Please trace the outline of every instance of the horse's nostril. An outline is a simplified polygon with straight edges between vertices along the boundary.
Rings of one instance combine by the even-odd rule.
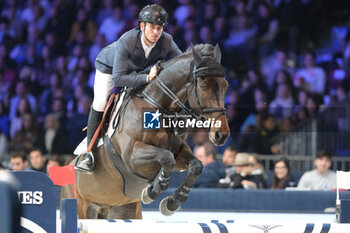
[[[218,130],[215,134],[215,136],[220,142],[223,136],[223,133],[219,131]]]

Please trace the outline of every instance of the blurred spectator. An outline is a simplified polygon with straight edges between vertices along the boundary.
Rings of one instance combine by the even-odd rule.
[[[223,163],[221,162],[217,162],[216,159],[217,152],[213,144],[208,142],[196,148],[194,152],[195,156],[202,162],[203,166],[203,170],[201,174],[195,182],[193,187],[216,187],[218,182],[220,179],[225,177],[225,167]]]
[[[343,86],[343,87],[347,86],[349,87],[350,86],[346,84],[349,84],[350,80],[349,67],[347,67],[344,63],[343,53],[337,53],[333,55],[333,67],[330,72],[329,79],[329,92],[332,94],[339,86]]]
[[[269,112],[273,115],[278,119],[284,119],[292,116],[294,104],[294,102],[292,94],[290,87],[286,84],[280,84],[277,88],[276,97],[271,102],[269,108]]]
[[[194,29],[185,30],[184,33],[184,40],[185,47],[180,49],[186,50],[190,48],[191,48],[191,44],[197,44],[199,43],[198,32],[195,27]]]
[[[208,1],[204,1],[206,2],[199,2],[199,5],[198,10],[199,14],[197,18],[199,18],[198,21],[198,25],[210,24],[214,22],[215,20],[219,15],[219,9],[220,5],[215,3],[218,3],[219,1],[212,2]]]
[[[279,152],[279,147],[276,143],[276,138],[279,132],[277,127],[277,123],[275,117],[269,114],[263,114],[259,116],[259,123],[256,130],[249,131],[244,133],[241,138],[239,144],[239,150],[242,151],[250,152],[267,155],[276,154]]]
[[[2,100],[0,100],[0,133],[1,133],[8,138],[9,138],[9,130],[10,120],[6,112],[5,106]]]
[[[233,167],[234,165],[235,157],[237,153],[237,149],[235,147],[231,146],[230,146],[225,149],[225,150],[222,157],[222,161],[226,168],[229,169]]]
[[[0,17],[0,43],[4,43],[7,37],[8,38],[13,38],[15,33],[13,29],[9,27],[9,22],[7,18],[5,17]]]
[[[65,128],[66,124],[67,124],[66,109],[66,102],[64,98],[58,97],[59,98],[54,98],[52,104],[52,108],[51,106],[52,111],[51,113],[55,115],[55,116],[58,121],[61,128]]]
[[[254,175],[261,175],[263,178],[262,183],[264,188],[266,188],[267,187],[266,182],[267,177],[265,173],[264,168],[261,161],[259,155],[257,154],[252,154],[254,153],[250,154],[249,154],[248,158],[249,162],[249,166],[251,167],[251,174]]]
[[[22,81],[19,81],[16,85],[16,95],[11,98],[10,103],[10,111],[9,115],[10,119],[13,119],[15,117],[17,108],[21,98],[27,99],[30,105],[32,114],[33,113],[35,113],[36,109],[36,100],[34,96],[28,92],[27,86],[29,85]]]
[[[200,130],[194,130],[190,132],[190,139],[189,144],[193,151],[197,146],[199,146],[207,142],[209,142],[209,138],[208,131],[198,129]]]
[[[94,67],[94,62],[96,58],[99,53],[106,45],[106,39],[104,35],[103,34],[99,34],[95,37],[94,42],[91,47],[89,53],[89,59],[91,63]],[[93,86],[93,85],[94,84],[90,85]]]
[[[247,1],[243,0],[238,0],[234,2],[234,6],[233,15],[230,20],[231,27],[237,28],[239,23],[238,22],[240,17],[248,15],[247,6]]]
[[[56,1],[49,10],[49,15],[47,23],[45,28],[45,32],[51,33],[55,35],[56,41],[56,47],[59,55],[66,54],[66,46],[69,36],[72,24],[74,22],[74,18],[76,13],[76,10],[74,6],[74,1]]]
[[[314,116],[318,114],[320,105],[321,104],[321,100],[319,96],[317,95],[308,95],[307,101],[306,102],[306,106],[308,113],[309,116]]]
[[[235,189],[259,189],[264,188],[266,187],[266,183],[262,175],[260,174],[256,174],[256,175],[252,173],[253,171],[252,166],[250,166],[249,159],[249,155],[246,153],[237,153],[235,160],[236,173],[231,176],[232,183],[230,187],[234,188]]]
[[[6,136],[0,129],[0,164],[1,162],[1,161],[5,160],[9,160],[8,155],[8,141]]]
[[[49,175],[49,168],[53,166],[60,167],[60,166],[64,166],[65,161],[63,157],[62,156],[62,155],[57,154],[53,154],[53,155],[49,157],[46,167],[47,174]]]
[[[274,96],[276,93],[279,85],[282,84],[286,84],[290,90],[293,98],[297,97],[296,96],[296,93],[293,82],[292,78],[288,71],[284,69],[283,69],[276,71],[276,74],[274,78],[271,90],[271,96]]]
[[[315,62],[316,58],[316,54],[312,51],[308,51],[305,55],[304,60],[305,68],[303,68],[297,71],[294,79],[295,85],[296,86],[300,88],[304,88],[312,93],[323,95],[325,91],[326,81],[326,75],[324,71],[321,67],[316,66]]]
[[[140,11],[140,7],[138,4],[134,3],[129,3],[131,4],[127,4],[125,12],[126,10],[127,14],[127,19],[122,30],[119,32],[118,37],[122,35],[126,32],[130,30],[139,26],[138,17],[138,15]],[[164,7],[165,7],[165,4],[158,4],[160,5]],[[172,35],[174,34],[169,33]],[[169,12],[168,10],[167,12]]]
[[[241,94],[241,99],[243,103],[243,106],[247,109],[249,114],[250,113],[254,111],[255,101],[260,98],[255,95],[260,94],[260,97],[264,97],[265,95],[265,99],[267,99],[266,97],[268,88],[259,71],[255,69],[250,69],[247,74],[248,78],[242,81]],[[258,90],[257,90],[259,93],[257,93],[255,89],[260,89]]]
[[[13,171],[28,171],[30,170],[28,166],[27,156],[25,152],[26,151],[20,150],[14,150],[11,154],[10,159],[11,167]]]
[[[237,149],[231,146],[228,146],[224,151],[222,158],[222,163],[224,164],[225,168],[225,174],[226,174],[225,178],[220,179],[218,184],[217,187],[222,188],[228,188],[231,182],[230,176],[231,176],[235,173],[236,169],[234,165],[235,158],[238,151],[237,150]]]
[[[304,121],[305,120],[309,117],[309,113],[306,107],[298,107],[300,108],[296,108],[294,111],[292,119],[293,124],[295,124],[295,125],[299,123]]]
[[[288,75],[294,77],[295,67],[294,69],[295,64],[288,56],[286,51],[281,49],[277,49],[274,54],[265,59],[262,59],[261,63],[261,67],[262,73],[266,79],[266,82],[269,87],[269,88],[273,90],[273,85],[275,82],[276,77],[277,79],[277,72],[284,70],[284,72],[288,72]],[[289,82],[288,79],[287,82]]]
[[[96,30],[95,23],[90,19],[88,17],[86,10],[82,8],[78,10],[75,21],[73,23],[70,35],[68,41],[70,43],[77,39],[76,38],[79,31],[83,32],[83,36],[88,43],[92,43],[96,36]],[[113,30],[113,28],[110,29]]]
[[[78,64],[79,60],[84,54],[83,46],[80,44],[77,43],[73,45],[72,52],[67,58],[67,68],[69,72],[74,73],[78,68]]]
[[[295,179],[291,173],[291,169],[290,166],[289,161],[286,157],[282,157],[276,161],[274,165],[273,172],[271,189],[284,189],[288,187],[295,187],[297,183]]]
[[[47,158],[43,154],[40,150],[41,149],[34,149],[29,152],[30,163],[30,168],[35,171],[39,171],[45,173],[46,173]]]
[[[0,73],[0,85],[1,83],[0,89],[0,93],[3,98],[6,94],[10,85],[15,83],[14,82],[18,75],[16,72],[17,66],[16,62],[9,56],[9,47],[5,44],[0,43],[0,68],[1,66]]]
[[[45,75],[48,73],[45,71],[52,71],[54,67],[54,63],[52,51],[49,46],[45,44],[43,46],[41,50],[40,57],[38,57],[37,64],[38,70],[43,71],[41,72]]]
[[[195,13],[195,7],[193,1],[194,0],[181,0],[181,4],[175,9],[173,16],[176,20],[178,25],[182,28],[186,20],[187,19],[195,15],[192,13]]]
[[[213,34],[213,32],[210,26],[208,25],[204,25],[200,27],[199,31],[200,43],[206,44],[210,44],[215,45],[216,43],[216,41],[214,41]]]
[[[226,19],[223,17],[217,17],[215,20],[214,24],[214,28],[213,35],[215,41],[219,43],[219,46],[223,48],[224,42],[224,41],[228,36],[228,27]]]
[[[92,104],[92,98],[86,95],[84,95],[79,97],[78,102],[77,111],[68,121],[65,126],[66,131],[68,136],[69,146],[68,150],[73,151],[78,144],[85,138],[86,134],[87,133],[81,130],[86,127],[87,122],[91,104]]]
[[[52,103],[54,98],[54,91],[62,87],[62,78],[59,74],[58,72],[52,72],[50,75],[49,81],[49,85],[42,93],[40,97],[39,104],[39,112],[42,117],[50,112],[51,112]]]
[[[228,90],[226,95],[225,102],[226,112],[229,125],[230,131],[232,137],[237,137],[237,135],[244,119],[245,115],[246,115],[245,106],[242,106],[242,102],[239,94],[239,90]]]
[[[265,99],[261,98],[263,99],[257,99],[255,105],[255,111],[247,116],[247,118],[246,118],[241,126],[240,131],[242,133],[246,132],[248,129],[248,127],[256,127],[258,123],[258,115],[265,114],[268,112],[268,105]]]
[[[238,24],[236,28],[232,28],[230,32],[229,36],[225,42],[225,47],[230,55],[231,56],[227,56],[228,62],[232,67],[234,69],[239,69],[242,67],[250,67],[254,66],[255,62],[253,58],[253,54],[254,45],[256,37],[256,32],[255,28],[251,25],[249,17],[245,16],[239,16],[238,20]]]
[[[32,114],[31,112],[30,105],[27,99],[23,98],[21,98],[18,103],[17,110],[16,108],[16,113],[14,118],[12,118],[10,126],[10,135],[12,139],[18,131],[23,127],[23,116],[26,114]]]
[[[307,103],[307,100],[309,96],[309,94],[306,90],[302,89],[298,89],[297,92],[297,99],[296,97],[297,102],[295,108],[295,110],[300,109],[298,108],[306,107]]]
[[[274,46],[274,41],[278,31],[278,22],[274,17],[271,11],[271,7],[267,2],[261,1],[258,8],[258,15],[255,19],[255,24],[257,27],[258,52],[258,55],[262,58],[266,56],[270,55],[273,50]]]
[[[329,170],[331,166],[331,159],[332,155],[328,152],[324,151],[319,151],[314,161],[314,166],[315,164],[316,169],[304,173],[299,182],[297,187],[301,189],[316,190],[330,190],[334,188],[336,188],[336,175],[334,171]]]
[[[294,53],[298,51],[299,47],[300,35],[300,26],[302,22],[302,18],[303,8],[302,4],[300,0],[281,0],[275,2],[275,14],[278,21],[279,27],[279,31],[277,37],[277,46],[280,47],[286,48]]]
[[[96,22],[98,27],[100,26],[105,19],[105,18],[110,17],[112,17],[113,13],[113,10],[115,6],[115,2],[112,0],[103,0],[101,4],[100,2],[100,8],[97,12]]]
[[[62,79],[62,85],[66,87],[69,87],[71,84],[71,80],[72,78],[68,70],[67,64],[67,60],[64,56],[60,56],[55,59],[55,67],[54,71],[58,73],[61,76],[59,77],[64,77],[63,81]]]
[[[340,102],[345,100],[347,97],[347,90],[345,89],[348,89],[343,86],[338,86],[335,91],[336,101]]]
[[[63,154],[68,152],[67,146],[68,144],[64,131],[59,127],[59,123],[55,116],[53,114],[50,114],[46,115],[43,132],[41,132],[41,136],[39,140],[39,146],[42,152],[46,154]]]
[[[123,19],[122,10],[119,6],[113,10],[113,15],[104,19],[98,31],[99,34],[103,34],[105,37],[108,44],[113,42],[119,38],[118,36],[124,27],[125,25],[125,20]]]
[[[78,111],[78,106],[79,100],[82,96],[87,95],[89,95],[90,96],[88,92],[89,89],[88,88],[84,88],[83,85],[79,84],[74,88],[73,92],[73,96],[70,97],[67,104],[67,117],[70,118]]]
[[[16,149],[20,149],[28,151],[32,150],[38,143],[38,131],[36,128],[34,124],[34,120],[32,115],[28,113],[27,113],[22,116],[22,127],[15,135],[11,140],[10,144],[10,148],[13,150]]]

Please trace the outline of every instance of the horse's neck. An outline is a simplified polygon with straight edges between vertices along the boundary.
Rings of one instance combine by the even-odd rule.
[[[189,73],[190,67],[190,62],[186,61],[179,64],[172,64],[177,66],[175,67],[170,66],[163,70],[157,78],[167,86],[183,103],[187,101],[187,93],[186,88],[187,78]],[[172,101],[165,92],[163,92],[157,84],[155,79],[145,89],[146,93],[159,103],[163,107],[171,111],[175,111],[180,108],[177,106],[172,106]]]

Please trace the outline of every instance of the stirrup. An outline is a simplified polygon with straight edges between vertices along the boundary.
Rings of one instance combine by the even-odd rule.
[[[85,152],[87,153],[80,154],[76,160],[74,165],[74,169],[80,171],[80,172],[84,172],[91,175],[94,171],[95,165],[95,161],[94,156],[92,152]],[[83,160],[78,162],[80,156],[83,156],[81,155],[90,156],[91,160],[91,164],[90,169],[83,168],[79,166],[80,163],[84,161],[84,159],[86,159],[87,158],[83,158]]]

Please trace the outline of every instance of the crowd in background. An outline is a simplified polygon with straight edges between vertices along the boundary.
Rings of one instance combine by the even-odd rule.
[[[278,154],[279,150],[276,140],[279,133],[288,131],[293,126],[312,116],[338,101],[343,101],[349,94],[350,42],[349,11],[349,1],[303,0],[189,0],[167,1],[163,0],[143,1],[126,0],[122,1],[104,0],[7,0],[0,2],[0,160],[10,160],[10,156],[17,153],[28,153],[37,148],[44,154],[71,154],[86,134],[82,130],[86,125],[90,106],[93,98],[94,60],[103,47],[116,40],[126,31],[138,26],[138,14],[144,5],[154,3],[161,4],[168,12],[171,20],[165,30],[171,34],[181,50],[186,51],[191,44],[206,43],[219,44],[223,53],[222,63],[226,72],[226,78],[230,85],[226,97],[226,106],[231,132],[231,137],[227,144],[236,146],[240,152],[252,152],[260,154]],[[195,132],[188,137],[192,148],[207,141],[207,133]]]

